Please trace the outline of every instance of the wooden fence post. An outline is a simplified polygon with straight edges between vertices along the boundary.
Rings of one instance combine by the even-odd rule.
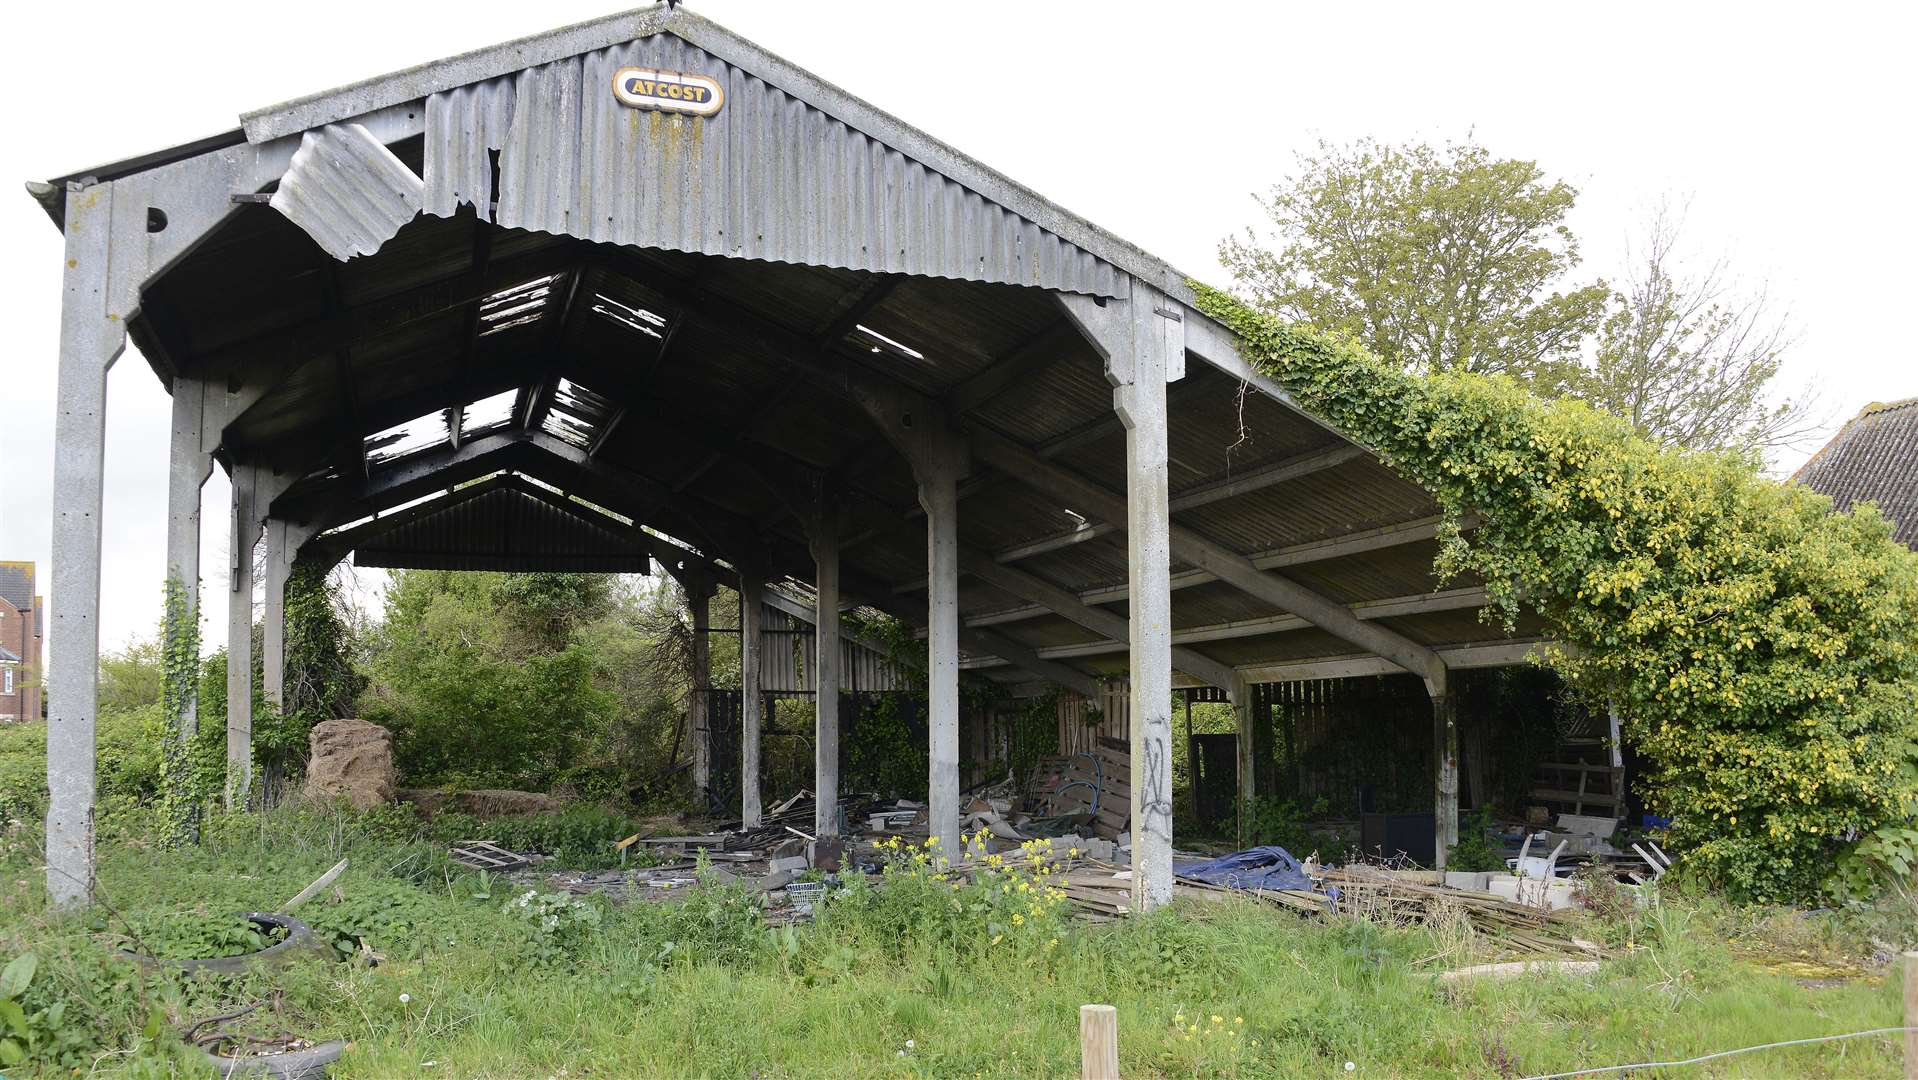
[[[1903,1040],[1904,1052],[1904,1080],[1918,1080],[1918,952],[1905,952],[1903,956],[1903,1024],[1906,1029]]]
[[[1082,1067],[1082,1080],[1118,1080],[1118,1050],[1116,1009],[1112,1005],[1082,1005],[1080,1010]],[[1912,999],[1908,992],[1907,999],[1908,1010]]]

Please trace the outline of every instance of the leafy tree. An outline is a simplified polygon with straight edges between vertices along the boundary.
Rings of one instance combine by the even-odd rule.
[[[1723,259],[1689,275],[1677,257],[1681,223],[1662,207],[1652,217],[1626,285],[1602,328],[1590,370],[1579,386],[1580,396],[1630,421],[1640,432],[1669,445],[1686,448],[1768,448],[1793,444],[1817,429],[1810,392],[1774,405],[1767,404],[1766,392],[1792,339],[1788,319],[1773,314],[1766,294],[1740,295],[1731,284]]]
[[[1299,155],[1299,172],[1259,201],[1275,227],[1268,237],[1249,231],[1222,243],[1219,256],[1256,307],[1282,318],[1353,335],[1376,355],[1418,371],[1465,371],[1516,375],[1549,393],[1565,388],[1577,374],[1580,345],[1597,327],[1609,294],[1603,283],[1570,285],[1565,280],[1579,260],[1577,243],[1564,223],[1577,192],[1563,181],[1550,182],[1535,162],[1497,158],[1475,143],[1390,145],[1367,139],[1340,147],[1321,142],[1317,153]]]
[[[1687,867],[1741,896],[1764,900],[1803,899],[1832,884],[1859,836],[1886,835],[1918,812],[1918,555],[1890,539],[1890,525],[1872,508],[1837,514],[1822,494],[1762,479],[1751,456],[1733,453],[1679,453],[1639,436],[1622,420],[1575,401],[1545,402],[1506,379],[1452,373],[1420,378],[1370,357],[1348,340],[1278,323],[1220,292],[1198,286],[1200,307],[1241,334],[1246,357],[1317,413],[1373,447],[1397,470],[1429,491],[1447,516],[1438,570],[1482,577],[1496,609],[1509,619],[1528,609],[1541,615],[1558,645],[1549,661],[1580,689],[1618,706],[1626,734],[1653,768],[1645,793],[1655,808],[1673,817]],[[1468,511],[1481,521],[1469,534],[1456,526]]]
[[[99,661],[99,680],[98,705],[101,710],[130,710],[155,703],[161,700],[163,673],[160,640],[154,638],[137,640],[118,651],[103,653]]]
[[[370,684],[361,701],[361,714],[393,729],[400,771],[412,782],[547,789],[589,769],[589,752],[599,750],[620,703],[608,687],[606,656],[583,634],[589,617],[607,614],[613,605],[607,583],[584,575],[546,575],[408,570],[397,575],[387,593],[386,616],[373,641]]]

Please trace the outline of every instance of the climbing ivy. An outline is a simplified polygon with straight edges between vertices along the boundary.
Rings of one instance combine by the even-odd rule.
[[[262,701],[255,701],[254,746],[259,765],[267,775],[288,779],[303,766],[313,725],[326,720],[351,716],[364,680],[353,665],[351,636],[326,568],[314,562],[298,561],[291,568],[285,585],[282,706],[277,712]]]
[[[169,576],[164,583],[163,616],[161,632],[162,674],[162,712],[165,727],[158,806],[168,846],[195,844],[199,839],[200,788],[191,752],[193,736],[189,719],[199,678],[199,634],[197,612],[188,602],[186,588],[177,577]]]
[[[1757,899],[1802,899],[1820,890],[1855,837],[1894,826],[1918,810],[1918,555],[1891,541],[1888,523],[1869,507],[1835,515],[1827,497],[1763,478],[1749,455],[1671,453],[1636,436],[1624,422],[1576,401],[1543,401],[1508,379],[1460,374],[1417,376],[1378,361],[1347,339],[1279,323],[1196,283],[1198,307],[1242,335],[1242,354],[1310,409],[1430,492],[1444,512],[1439,574],[1481,576],[1494,605],[1488,616],[1511,624],[1523,611],[1541,614],[1558,644],[1547,660],[1577,686],[1619,708],[1625,734],[1652,768],[1643,793],[1655,809],[1675,818],[1674,835],[1694,871],[1739,895]]]

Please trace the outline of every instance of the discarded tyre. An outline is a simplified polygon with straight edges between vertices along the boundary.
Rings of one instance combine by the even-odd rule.
[[[345,1042],[336,1040],[320,1044],[307,1049],[274,1054],[246,1055],[229,1057],[203,1051],[221,1079],[266,1077],[272,1080],[324,1080],[329,1065],[342,1055],[346,1047]]]
[[[243,918],[267,932],[278,930],[284,934],[281,940],[262,950],[226,957],[183,959],[165,959],[147,956],[121,949],[118,955],[149,969],[236,974],[256,965],[283,963],[315,947],[315,938],[310,927],[298,919],[274,913],[249,912],[241,914]]]

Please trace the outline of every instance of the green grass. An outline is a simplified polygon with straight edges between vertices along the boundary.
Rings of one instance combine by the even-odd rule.
[[[516,891],[446,864],[437,845],[410,840],[403,821],[281,812],[212,822],[203,849],[162,854],[146,843],[140,820],[107,821],[101,846],[100,890],[115,913],[55,919],[46,912],[29,836],[18,833],[0,856],[0,962],[32,950],[40,965],[22,1003],[36,1015],[45,1074],[186,1075],[176,1032],[186,1022],[279,992],[277,1022],[305,1035],[353,1041],[336,1077],[749,1076],[1077,1076],[1077,1006],[1094,1001],[1117,1005],[1126,1076],[1510,1076],[1695,1054],[1769,1041],[1898,1024],[1897,979],[1855,969],[1861,949],[1841,919],[1723,907],[1709,900],[1670,900],[1659,911],[1586,928],[1620,949],[1596,978],[1532,978],[1444,991],[1431,972],[1467,958],[1473,945],[1456,931],[1313,923],[1248,902],[1204,906],[1104,926],[1036,918],[1014,929],[968,894],[918,880],[840,902],[819,925],[784,932],[762,929],[737,891],[708,889],[685,904],[606,907],[547,931],[506,907]],[[363,936],[383,963],[313,961],[233,982],[148,978],[104,957],[125,939],[124,922],[157,926],[190,909],[214,915],[276,906],[343,853],[354,859],[336,898],[330,891],[299,913],[352,949]],[[1885,1038],[1733,1058],[1673,1076],[1897,1077],[1897,1043]],[[1855,973],[1817,988],[1735,954],[1759,949]],[[45,1024],[45,1009],[67,1002],[57,1025]]]

